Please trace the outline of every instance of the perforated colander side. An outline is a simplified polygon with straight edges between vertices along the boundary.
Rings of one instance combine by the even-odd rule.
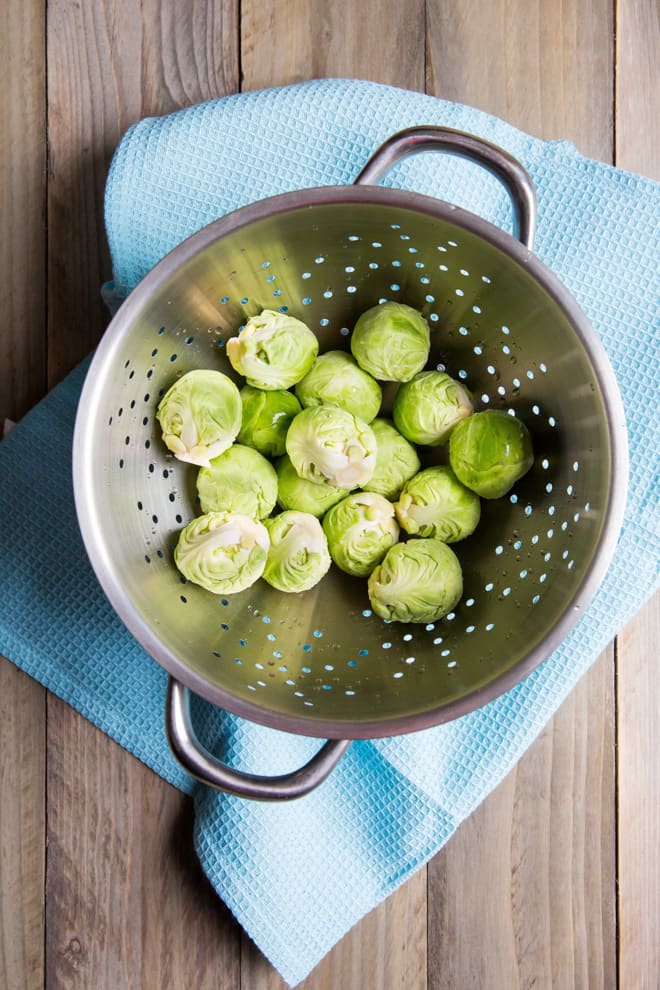
[[[76,497],[85,541],[100,579],[123,620],[155,659],[204,697],[251,719],[306,734],[355,737],[390,734],[432,724],[472,708],[516,681],[564,638],[595,589],[612,552],[625,490],[620,405],[610,368],[584,317],[552,275],[513,239],[468,214],[424,197],[382,189],[334,188],[277,197],[218,222],[177,249],[147,277],[115,319],[94,360],[82,400],[76,432]],[[335,569],[312,591],[287,596],[260,582],[238,595],[217,598],[182,579],[171,559],[178,531],[200,510],[195,501],[195,468],[175,460],[164,448],[154,416],[159,398],[177,376],[197,367],[215,367],[237,379],[225,356],[225,342],[253,314],[266,307],[293,313],[318,333],[321,351],[349,347],[351,328],[361,311],[388,298],[420,308],[433,330],[429,366],[447,371],[472,389],[476,408],[504,408],[523,418],[532,433],[536,456],[534,468],[503,501],[483,502],[482,520],[474,536],[454,546],[464,568],[465,594],[455,611],[439,622],[419,626],[385,622],[371,613],[365,583]],[[424,450],[424,463],[442,461],[442,449]],[[385,386],[384,413],[390,408],[396,386]]]

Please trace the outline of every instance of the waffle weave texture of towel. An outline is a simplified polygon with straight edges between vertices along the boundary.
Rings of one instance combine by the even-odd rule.
[[[418,94],[357,80],[324,80],[225,98],[134,125],[116,151],[106,186],[106,223],[113,264],[113,281],[104,291],[115,308],[155,263],[184,238],[217,217],[248,203],[295,188],[350,183],[379,144],[394,132],[416,124],[438,124],[473,132],[507,149],[525,165],[536,184],[540,209],[535,251],[566,285],[592,322],[614,366],[626,410],[630,450],[629,497],[621,536],[609,571],[589,609],[559,649],[521,684],[485,707],[454,722],[413,735],[353,744],[330,778],[313,794],[290,804],[259,804],[219,794],[192,782],[172,759],[163,731],[166,673],[135,643],[106,600],[88,563],[74,513],[70,466],[73,422],[86,365],[79,366],[0,443],[0,583],[4,591],[0,622],[0,650],[168,780],[195,797],[195,846],[210,881],[244,928],[291,986],[302,980],[344,933],[432,856],[459,825],[511,769],[607,643],[659,584],[658,460],[659,272],[660,185],[582,156],[567,142],[542,142],[481,111]],[[262,773],[280,773],[301,765],[318,747],[318,741],[276,732],[218,712],[200,700],[193,712],[202,740],[233,766]],[[473,165],[441,155],[422,155],[399,164],[383,182],[448,200],[508,229],[511,222],[508,197],[493,179]]]

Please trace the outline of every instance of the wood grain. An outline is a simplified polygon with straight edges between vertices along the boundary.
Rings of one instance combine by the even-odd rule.
[[[239,982],[239,935],[226,910],[204,878],[192,846],[192,809],[187,798],[162,780],[57,699],[49,695],[48,772],[48,838],[46,980],[48,987],[105,990],[194,986],[204,990],[235,990]]]
[[[660,181],[660,5],[646,0],[617,0],[616,44],[616,164]]]
[[[43,986],[44,964],[45,759],[45,690],[4,659],[0,657],[0,986],[5,990],[38,990]]]
[[[109,320],[100,298],[100,284],[112,276],[103,225],[103,196],[108,164],[120,137],[130,124],[144,116],[158,115],[236,90],[238,82],[237,29],[238,0],[216,0],[186,4],[160,4],[157,0],[80,3],[70,0],[50,0],[48,24],[48,124],[49,146],[48,203],[48,306],[49,348],[48,383],[50,388],[94,346]]]
[[[477,0],[448,3],[438,0],[428,0],[428,90],[444,98],[472,105],[503,118],[530,133],[546,139],[570,139],[585,154],[609,161],[612,144],[613,15],[611,0],[564,0],[555,3],[544,0],[491,0],[487,4]]]
[[[618,904],[619,918],[619,975],[620,987],[653,990],[660,985],[660,878],[657,861],[660,844],[660,780],[657,770],[660,739],[658,716],[660,709],[660,667],[658,663],[660,636],[660,594],[656,594],[644,609],[618,636],[617,647]],[[644,0],[620,0],[617,4],[616,43],[616,164],[660,180],[660,7]]]
[[[322,0],[243,0],[241,10],[242,88],[253,89],[281,85],[318,77],[360,78],[423,91],[425,72],[425,17],[423,0],[409,0],[404,4],[396,4],[386,0],[370,0],[367,9],[351,0],[338,0],[330,4]]]
[[[29,1],[0,5],[0,208],[0,437],[5,416],[17,421],[42,395],[46,386],[46,351],[45,328],[46,299],[45,202],[46,178],[46,111],[45,12],[43,2]],[[36,990],[43,985],[45,817],[45,690],[0,657],[0,986],[8,990]]]
[[[49,850],[47,869],[47,986],[117,990],[190,985],[217,990],[232,990],[238,985],[239,931],[201,874],[191,844],[191,810],[187,800],[118,747],[59,700],[50,697],[48,748]],[[50,0],[48,33],[49,187],[49,384],[57,382],[94,344],[109,319],[100,302],[100,283],[111,276],[102,222],[103,191],[109,159],[122,133],[135,119],[226,94],[238,85],[237,8],[235,1],[174,5],[148,0],[139,5],[125,1],[89,4]]]
[[[502,987],[614,987],[616,980],[614,885],[615,869],[614,832],[613,668],[611,648],[593,666],[509,776],[468,819],[429,866],[429,986],[437,990],[459,987],[498,990]]]
[[[0,84],[2,95],[0,103],[0,279],[0,434],[5,417],[17,420],[40,398],[45,389],[46,350],[44,333],[46,300],[45,278],[46,258],[44,241],[45,223],[46,111],[44,37],[45,26],[44,5],[36,0],[26,0],[24,4],[8,3],[0,4]]]
[[[658,754],[660,750],[660,727],[657,714],[660,709],[660,676],[658,672],[658,645],[660,641],[660,595],[656,595],[618,637],[618,889],[619,911],[619,967],[621,988],[633,987],[639,990],[655,990],[660,983],[660,877],[658,873],[658,850],[660,846],[660,782],[658,778]]]

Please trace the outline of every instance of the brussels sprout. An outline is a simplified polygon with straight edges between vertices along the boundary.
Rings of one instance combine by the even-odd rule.
[[[368,482],[374,471],[376,459],[376,440],[370,427],[359,418],[340,408],[322,405],[304,409],[292,421],[286,439],[287,452],[296,471],[302,477],[313,482],[325,481],[338,488],[353,489]]]
[[[239,442],[254,448],[266,457],[277,457],[285,454],[285,438],[291,421],[301,410],[300,402],[292,393],[282,390],[265,391],[246,384],[240,391],[242,406],[242,422],[238,437]]]
[[[422,371],[409,382],[400,387],[395,397],[393,407],[393,419],[396,427],[403,436],[413,443],[434,446],[441,444],[447,440],[456,424],[472,414],[473,408],[470,392],[444,372],[434,371]]]
[[[296,386],[295,393],[304,407],[309,407],[323,404],[340,407],[362,419],[365,423],[370,423],[378,413],[382,399],[382,391],[380,385],[366,372],[361,369],[350,355],[342,351],[328,351],[317,358],[310,371]]]
[[[281,508],[288,510],[295,510],[313,515],[317,518],[323,516],[326,511],[349,493],[349,489],[341,489],[330,485],[325,481],[315,483],[302,478],[297,473],[288,455],[284,455],[276,464],[276,471],[278,479],[278,490],[277,501]]]
[[[225,594],[241,591],[253,584],[261,575],[265,567],[270,540],[264,524],[245,515],[225,512],[211,512],[193,519],[181,532],[174,553],[175,562],[182,575],[192,582],[215,594]]]
[[[284,592],[300,592],[310,589],[320,581],[332,565],[326,538],[319,520],[313,515],[296,511],[286,511],[264,522],[270,536],[270,548],[263,576],[264,580],[277,589]]]
[[[238,335],[228,339],[226,346],[227,355],[234,369],[246,378],[248,385],[267,390],[278,390],[290,388],[308,373],[318,353],[318,342],[314,333],[302,322],[286,314],[264,309],[261,314],[250,318]]]
[[[241,404],[238,388],[230,378],[218,371],[201,369],[187,372],[171,386],[160,401],[156,415],[161,427],[164,441],[169,450],[180,460],[199,465],[206,466],[214,458],[230,447],[237,435],[241,425]]]
[[[430,350],[430,333],[428,324],[422,315],[410,306],[394,302],[387,302],[371,308],[360,316],[355,325],[351,339],[351,350],[359,366],[375,378],[380,380],[406,382],[424,367]]]
[[[420,538],[397,544],[388,551],[383,560],[373,571],[368,580],[368,594],[374,612],[382,618],[403,622],[433,622],[443,617],[455,607],[464,592],[461,566],[454,552],[443,541],[433,538],[426,539]]]
[[[276,504],[277,492],[277,477],[274,467],[264,457],[251,447],[236,444],[212,461],[209,467],[199,469],[197,477],[197,491],[203,512],[219,511],[236,512],[258,519],[268,516]]]
[[[415,448],[400,434],[389,420],[377,417],[370,425],[376,439],[377,449],[375,470],[370,480],[363,486],[364,490],[376,492],[390,499],[395,499],[399,494],[405,482],[420,470],[420,461]]]
[[[450,437],[449,452],[450,464],[459,481],[483,498],[492,499],[502,497],[531,467],[534,461],[530,435],[525,424],[515,417],[502,410],[486,410],[477,413],[457,426]]]
[[[399,529],[394,517],[394,507],[382,495],[370,492],[358,492],[348,496],[331,508],[323,518],[323,530],[327,538],[331,557],[340,569],[353,576],[364,577],[370,574],[374,567],[384,556],[388,549],[398,541]]]
[[[399,500],[394,506],[399,526],[409,534],[437,538],[446,543],[453,543],[465,538],[473,533],[480,519],[480,501],[478,496],[460,483],[450,468],[441,465],[423,469],[404,485]]]

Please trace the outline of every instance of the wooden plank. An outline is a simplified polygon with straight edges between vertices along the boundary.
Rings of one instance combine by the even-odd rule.
[[[634,987],[640,990],[655,990],[660,982],[660,879],[657,867],[658,849],[660,845],[660,783],[657,770],[660,735],[657,713],[660,709],[660,675],[658,671],[658,645],[660,641],[660,595],[656,595],[618,637],[617,669],[618,729],[618,899],[619,921],[619,971],[621,988]]]
[[[46,147],[45,106],[44,9],[39,0],[26,0],[25,4],[7,3],[0,5],[0,85],[3,96],[0,105],[0,300],[0,437],[5,416],[17,420],[42,396],[45,386],[45,227],[44,219]]]
[[[425,14],[423,0],[409,0],[404,4],[395,4],[387,0],[370,0],[368,11],[351,0],[338,0],[330,4],[323,0],[243,0],[241,7],[241,63],[243,75],[242,89],[250,90],[286,84],[314,78],[333,77],[360,78],[424,91]]]
[[[49,987],[106,990],[194,986],[204,990],[235,990],[239,983],[239,940],[233,921],[203,875],[192,846],[192,809],[190,801],[53,696],[48,697],[48,834],[46,982]]]
[[[50,0],[48,23],[48,110],[49,166],[48,199],[49,241],[48,266],[49,388],[93,348],[109,319],[100,297],[100,285],[112,275],[103,226],[103,196],[108,164],[120,137],[131,123],[145,116],[161,114],[233,91],[238,87],[237,0],[213,0],[199,4],[162,4],[157,0],[81,3],[68,0]]]
[[[616,978],[614,882],[615,875],[613,661],[611,648],[597,663],[506,781],[487,799],[429,867],[429,980],[432,987],[573,986],[614,986]],[[610,0],[549,4],[536,0],[516,5],[500,0],[484,5],[473,0],[446,4],[428,3],[428,88],[437,95],[477,106],[545,139],[571,139],[581,151],[607,161],[612,157],[613,15]]]
[[[228,990],[238,985],[240,931],[202,876],[191,844],[190,802],[57,699],[50,697],[48,747],[47,986],[124,990],[135,987],[188,986]],[[100,301],[100,284],[111,276],[102,223],[103,191],[108,162],[121,134],[135,119],[226,94],[238,87],[237,0],[221,0],[200,4],[161,4],[154,0],[78,4],[69,0],[50,0],[48,25],[49,187],[49,385],[59,380],[94,344],[108,320]]]
[[[612,59],[613,17],[611,0],[567,0],[561,3],[532,0],[517,4],[505,0],[446,2],[428,0],[428,90],[444,98],[476,106],[544,139],[571,139],[584,154],[610,160],[612,137]]]
[[[0,5],[0,84],[3,96],[0,106],[0,357],[0,438],[5,417],[16,421],[41,397],[45,388],[46,348],[45,321],[45,167],[46,163],[44,5],[37,0]],[[7,990],[37,990],[43,983],[45,806],[45,690],[0,657],[0,985]]]
[[[657,69],[660,64],[660,6],[646,0],[617,0],[616,43],[616,163],[620,166],[660,180],[660,74]]]
[[[399,6],[386,0],[372,0],[368,13],[349,0],[328,4],[318,0],[287,0],[286,4],[270,0],[243,0],[241,11],[241,46],[242,88],[251,90],[320,77],[357,77],[418,90],[424,89],[424,4],[419,0]],[[419,989],[426,986],[426,874],[425,869],[349,932],[300,987],[306,990],[325,990],[328,986],[354,990],[363,987]],[[246,990],[281,990],[285,984],[247,938],[243,938],[242,987]]]
[[[509,776],[466,821],[429,866],[429,985],[438,990],[460,987],[496,990],[504,986],[612,987],[616,984],[614,885],[615,868],[613,804],[614,757],[612,743],[613,693],[612,648],[601,656]]]
[[[658,664],[658,645],[660,641],[660,594],[656,595],[617,638],[618,911],[619,915],[619,986],[653,990],[660,984],[660,881],[656,864],[660,842],[660,782],[657,771],[660,734],[657,717],[660,706],[660,668]],[[657,116],[660,105],[660,8],[643,0],[618,0],[616,31],[616,164],[660,180],[660,123]]]
[[[0,985],[7,990],[40,990],[43,984],[44,962],[45,768],[45,691],[6,660],[0,657]]]

